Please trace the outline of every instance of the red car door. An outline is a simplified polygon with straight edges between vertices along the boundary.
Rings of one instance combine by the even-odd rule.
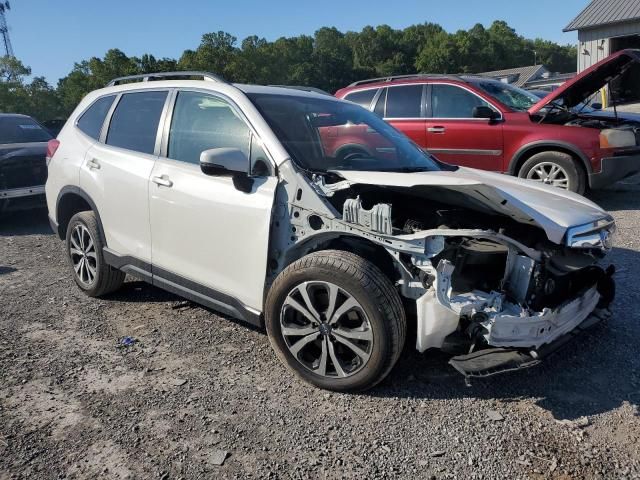
[[[458,85],[441,83],[432,83],[427,94],[431,101],[427,103],[426,138],[426,144],[427,150],[440,160],[446,163],[493,171],[502,171],[503,159],[503,140],[502,121],[483,118],[474,118],[473,111],[474,107],[486,106],[498,112],[496,108],[471,91]]]

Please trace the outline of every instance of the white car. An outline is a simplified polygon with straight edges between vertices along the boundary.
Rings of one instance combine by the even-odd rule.
[[[575,194],[518,178],[441,164],[376,115],[352,103],[303,89],[230,84],[210,73],[173,73],[121,78],[85,97],[49,148],[46,193],[51,225],[65,243],[76,284],[90,296],[103,296],[119,288],[127,273],[235,318],[266,327],[272,346],[285,364],[303,379],[319,387],[340,391],[368,389],[385,378],[400,356],[410,319],[419,352],[434,348],[456,353],[450,364],[469,378],[532,365],[572,335],[608,315],[613,293],[612,269],[598,266],[610,247],[615,226],[611,217],[595,204]]]

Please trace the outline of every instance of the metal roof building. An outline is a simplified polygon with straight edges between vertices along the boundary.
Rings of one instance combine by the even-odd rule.
[[[577,67],[579,72],[598,62],[612,53],[625,48],[640,48],[640,0],[592,0],[578,16],[565,27],[564,32],[578,30],[578,58]]]

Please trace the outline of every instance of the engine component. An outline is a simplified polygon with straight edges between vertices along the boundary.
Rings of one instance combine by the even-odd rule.
[[[344,202],[343,211],[343,220],[347,222],[357,224],[376,232],[389,235],[392,234],[391,205],[382,203],[374,205],[370,210],[365,209],[359,196],[354,199],[348,199]]]
[[[524,303],[527,299],[530,288],[530,281],[536,263],[528,257],[521,255],[517,255],[513,261],[507,279],[508,290],[512,298],[519,303]]]

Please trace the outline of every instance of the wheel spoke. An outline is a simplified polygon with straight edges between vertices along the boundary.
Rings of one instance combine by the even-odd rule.
[[[78,237],[80,245],[81,250],[85,251],[84,242],[84,232],[80,226],[77,227],[78,235]]]
[[[83,265],[84,259],[84,257],[82,257],[78,262],[77,264],[74,264],[74,269],[78,275],[80,275],[80,271]]]
[[[310,313],[314,316],[317,321],[320,321],[320,316],[313,304],[308,292],[308,288],[309,282],[305,282],[298,286],[298,290],[302,297],[306,307]]]
[[[304,337],[288,348],[295,357],[299,353],[302,348],[313,341],[317,338],[319,334],[318,332],[314,332]]]
[[[76,232],[75,229],[70,238],[71,243],[75,249],[80,250],[78,251],[82,250],[82,248],[79,244],[76,238]]]
[[[313,326],[299,327],[288,327],[282,326],[281,330],[283,335],[288,336],[303,336],[308,335],[313,333],[317,333],[317,328]]]
[[[320,375],[326,375],[327,362],[328,358],[328,345],[329,341],[325,336],[322,340],[322,346],[321,355],[319,361],[318,367],[315,372]]]
[[[88,253],[87,251],[86,256],[94,259],[94,261],[97,257],[95,250],[89,252]]]
[[[91,265],[89,261],[85,261],[85,266],[86,264],[87,271],[89,274],[89,281],[93,281],[96,275],[96,269]]]
[[[329,321],[329,325],[334,325],[344,314],[355,308],[359,306],[358,302],[352,297],[348,297],[345,301],[334,313]]]
[[[83,254],[83,252],[78,249],[74,247],[71,247],[70,249],[70,253],[73,255],[82,256]]]
[[[85,252],[88,252],[93,250],[93,241],[91,237],[89,235],[88,242],[85,248]]]
[[[351,339],[366,341],[373,341],[373,336],[372,331],[367,329],[362,330],[360,329],[349,329],[341,327],[336,327],[332,331],[335,335],[346,338]]]
[[[346,374],[336,355],[333,343],[329,341],[327,341],[328,352],[337,374],[340,377],[345,377]]]
[[[338,294],[339,290],[337,286],[333,284],[328,284],[327,287],[328,292],[329,302],[325,315],[325,318],[330,319],[334,312],[336,304]]]
[[[301,313],[304,317],[312,323],[315,324],[319,323],[317,319],[304,307],[290,296],[285,300],[284,306],[288,306],[296,310]]]
[[[336,341],[342,344],[355,353],[359,357],[363,360],[363,362],[369,358],[370,354],[353,343],[345,338],[335,334]]]

